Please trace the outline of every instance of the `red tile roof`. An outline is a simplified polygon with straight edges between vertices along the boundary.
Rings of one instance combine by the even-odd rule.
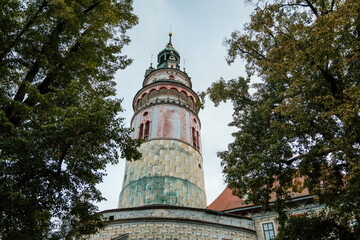
[[[226,187],[222,193],[207,207],[207,209],[217,211],[223,211],[240,208],[250,206],[254,206],[254,204],[253,203],[247,204],[245,204],[243,199],[241,199],[238,197],[233,195],[231,190],[227,187]],[[310,195],[308,189],[306,188],[299,193],[300,192],[292,192],[290,197],[294,198],[306,196]],[[276,200],[275,193],[271,193],[269,202],[273,202]],[[304,177],[296,179],[301,181],[300,182],[304,181]]]
[[[206,208],[208,209],[218,211],[223,211],[236,208],[243,207],[247,205],[244,205],[243,200],[238,197],[233,195],[231,190],[227,187],[226,187],[222,193]]]

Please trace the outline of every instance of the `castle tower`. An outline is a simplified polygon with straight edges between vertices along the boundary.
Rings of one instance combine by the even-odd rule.
[[[122,190],[120,194],[118,208],[138,207],[149,205],[170,205],[184,207],[205,208],[207,204],[204,188],[203,162],[201,154],[200,121],[198,117],[199,108],[196,102],[198,96],[192,89],[192,84],[190,78],[184,70],[180,70],[180,56],[171,43],[172,34],[169,33],[169,42],[158,55],[158,63],[156,69],[151,66],[146,70],[142,88],[138,91],[133,100],[134,115],[131,121],[131,126],[134,130],[132,138],[143,138],[144,140],[139,149],[142,153],[142,159],[126,163]]]
[[[118,209],[113,209],[102,211],[103,216],[107,221],[107,226],[99,232],[90,236],[90,240],[127,239],[131,240],[146,239],[205,239],[253,240],[257,239],[253,221],[250,217],[236,216],[221,212],[206,209],[206,198],[204,190],[203,162],[201,152],[200,121],[198,117],[199,108],[196,103],[198,96],[192,89],[191,81],[185,70],[180,70],[180,56],[171,43],[171,32],[169,42],[158,55],[158,63],[156,69],[151,66],[146,70],[142,88],[136,94],[133,101],[134,116],[131,121],[131,127],[134,128],[133,138],[141,138],[145,141],[138,147],[142,154],[142,159],[126,163],[123,186],[119,198]]]

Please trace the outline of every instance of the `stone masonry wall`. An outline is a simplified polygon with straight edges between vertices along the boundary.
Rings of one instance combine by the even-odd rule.
[[[120,194],[118,207],[121,208],[135,207],[156,204],[161,204],[201,208],[206,208],[206,197],[204,189],[204,179],[202,167],[203,161],[200,153],[191,146],[180,141],[162,139],[164,140],[153,140],[145,142],[139,148],[143,155],[141,160],[126,163],[125,173],[122,192]]]
[[[129,233],[129,240],[220,240],[224,239],[229,240],[254,240],[256,235],[249,233],[224,227],[217,226],[207,226],[205,225],[182,222],[146,221],[135,221],[137,222],[117,223],[119,224],[113,223],[108,225],[105,230],[98,234],[91,236],[90,240],[108,240],[122,234]]]

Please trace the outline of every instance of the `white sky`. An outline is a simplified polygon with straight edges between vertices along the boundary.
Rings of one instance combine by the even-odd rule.
[[[173,33],[172,42],[174,47],[179,53],[181,57],[181,70],[184,66],[183,59],[185,59],[186,70],[191,78],[194,92],[206,90],[211,84],[222,77],[227,80],[246,75],[244,71],[244,62],[239,60],[230,66],[225,62],[226,48],[223,44],[224,39],[230,37],[231,32],[237,29],[242,31],[244,23],[249,22],[249,16],[253,9],[242,0],[135,0],[133,5],[135,14],[139,17],[139,24],[127,32],[132,41],[124,49],[123,53],[134,59],[133,63],[124,70],[119,71],[115,78],[117,84],[117,98],[123,98],[122,106],[125,110],[122,115],[125,119],[126,126],[130,126],[130,121],[133,114],[132,101],[135,94],[141,89],[145,71],[149,64],[153,53],[153,67],[157,65],[157,55],[165,46],[168,42],[168,34],[170,30],[170,24]],[[217,108],[207,99],[205,109],[200,111],[199,116],[202,126],[201,132],[202,143],[203,168],[205,176],[205,188],[208,206],[226,187],[220,164],[221,160],[217,157],[216,153],[227,149],[227,145],[233,140],[231,133],[235,130],[227,126],[232,119],[232,103],[222,104]],[[121,190],[125,164],[125,160],[120,160],[118,166],[107,166],[107,174],[103,183],[98,186],[103,195],[107,200],[98,204],[100,210],[112,209],[117,208],[118,197]]]

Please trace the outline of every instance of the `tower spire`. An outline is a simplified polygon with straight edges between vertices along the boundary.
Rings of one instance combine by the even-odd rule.
[[[172,36],[172,33],[170,31],[169,36],[169,43],[165,46],[168,47],[173,47],[171,40]]]

